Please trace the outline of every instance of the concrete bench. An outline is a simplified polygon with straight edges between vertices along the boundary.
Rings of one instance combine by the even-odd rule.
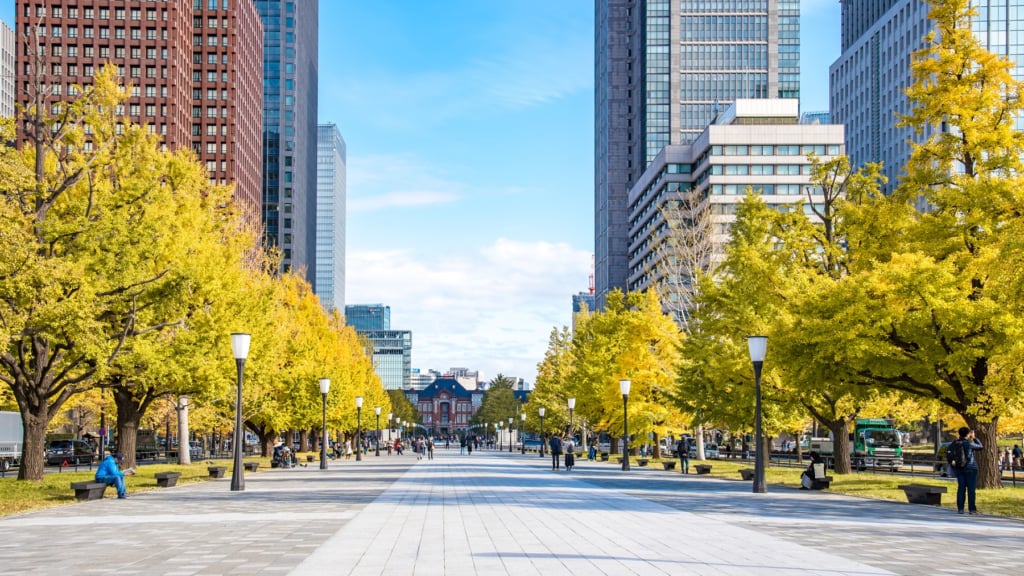
[[[941,495],[947,492],[947,488],[943,486],[936,486],[921,484],[907,484],[905,485],[899,485],[898,488],[904,490],[909,503],[933,505],[941,505]]]
[[[648,465],[649,461],[649,460],[645,458],[642,458],[637,460],[638,465],[642,467],[646,467]]]
[[[90,481],[78,482],[70,483],[70,487],[75,491],[75,496],[76,500],[93,500],[102,499],[108,484]]]
[[[695,468],[697,474],[699,475],[706,474],[710,474],[712,467],[711,465],[696,465]]]
[[[209,477],[212,479],[219,479],[224,477],[227,468],[224,466],[209,466],[208,469]]]
[[[664,470],[674,470],[676,466],[676,461],[674,460],[666,460],[668,461],[663,461],[662,464],[664,468]]]
[[[821,490],[828,489],[830,485],[831,481],[833,481],[833,477],[829,476],[822,476],[824,477],[814,478],[811,482],[810,490]]]
[[[158,487],[174,487],[181,476],[181,472],[159,472],[154,475],[156,479]]]
[[[742,469],[738,470],[741,476],[742,480],[747,481],[751,481],[754,479],[755,471],[756,470],[747,468],[748,469]]]
[[[603,461],[608,461],[610,456],[611,455],[607,452],[601,452],[600,455],[600,460]]]
[[[259,462],[244,462],[243,465],[244,470],[248,472],[256,472],[259,466]]]

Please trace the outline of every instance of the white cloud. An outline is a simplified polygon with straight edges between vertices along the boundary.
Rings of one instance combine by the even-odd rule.
[[[445,178],[435,166],[407,155],[386,156],[386,155],[350,157],[347,164],[348,212],[363,212],[394,208],[419,206],[454,202],[459,199],[463,184]]]
[[[413,367],[445,370],[456,365],[483,371],[488,380],[499,372],[533,381],[536,374],[536,365],[543,357],[551,329],[571,324],[571,296],[586,288],[591,256],[589,251],[577,249],[563,243],[529,242],[503,238],[476,251],[419,259],[406,250],[356,252],[348,254],[346,268],[346,304],[382,303],[391,306],[392,328],[413,330]]]

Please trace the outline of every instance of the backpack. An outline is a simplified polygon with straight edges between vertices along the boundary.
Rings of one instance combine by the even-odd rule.
[[[955,468],[964,468],[968,463],[969,459],[968,448],[962,440],[956,440],[949,445],[947,449],[947,462]]]

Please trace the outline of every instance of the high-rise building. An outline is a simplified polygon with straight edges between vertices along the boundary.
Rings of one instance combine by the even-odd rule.
[[[382,304],[373,304],[371,305],[348,305],[344,306],[346,324],[353,327],[358,331],[385,330],[391,330],[390,311],[390,307]]]
[[[0,22],[0,116],[9,117],[14,116],[15,40],[14,31],[4,22]]]
[[[346,146],[335,124],[322,124],[318,126],[316,220],[316,250],[314,279],[314,291],[327,311],[335,307],[345,311],[346,198]]]
[[[263,23],[263,62],[262,213],[266,245],[281,247],[282,267],[305,275],[317,294],[323,294],[316,273],[318,211],[317,202],[318,50],[318,1],[274,0],[253,0]]]
[[[242,215],[252,227],[259,226],[260,202],[259,184],[262,81],[262,27],[252,2],[169,0],[158,2],[143,0],[16,0],[16,85],[18,102],[44,105],[78,96],[78,86],[87,86],[104,65],[114,64],[132,89],[123,112],[129,120],[162,135],[165,146],[172,149],[191,147],[206,167],[212,182],[235,184],[235,200]]]
[[[927,16],[931,6],[922,0],[878,0],[871,2],[856,0],[842,0],[842,53],[830,68],[830,109],[832,121],[846,125],[846,150],[854,169],[871,162],[882,162],[882,173],[889,179],[882,189],[889,191],[894,189],[910,156],[912,141],[921,142],[933,135],[937,127],[928,127],[918,136],[911,127],[896,127],[897,114],[909,114],[911,110],[904,90],[912,83],[911,66],[913,52],[925,47],[924,37],[934,28]],[[975,35],[988,51],[1008,58],[1016,64],[1011,73],[1019,80],[1024,79],[1024,45],[1017,40],[1024,32],[1024,15],[1018,2],[1003,0],[976,0],[972,3],[979,11],[972,24]],[[1024,127],[1024,122],[1018,118],[1018,128]]]
[[[412,340],[411,331],[397,330],[370,330],[366,331],[358,330],[358,334],[366,338],[372,348],[372,362],[375,372],[380,379],[383,387],[388,390],[408,389],[411,384],[411,356]]]
[[[595,294],[597,307],[603,307],[606,294],[615,287],[626,291],[629,273],[627,196],[645,170],[666,145],[689,145],[738,98],[799,98],[799,0],[645,0],[595,0]]]

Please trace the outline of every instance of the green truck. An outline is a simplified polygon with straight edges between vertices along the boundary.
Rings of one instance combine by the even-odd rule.
[[[884,468],[896,472],[903,464],[902,433],[895,427],[894,420],[883,418],[856,419],[850,440],[851,458],[851,467],[859,470]],[[834,455],[833,442],[830,438],[810,438],[809,448],[826,457],[830,457]]]

